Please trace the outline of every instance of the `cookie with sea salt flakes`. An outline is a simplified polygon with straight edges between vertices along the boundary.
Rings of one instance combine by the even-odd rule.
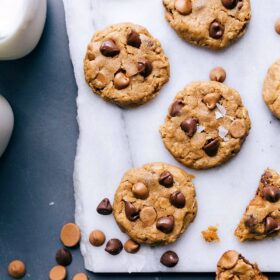
[[[159,41],[156,39],[142,26],[130,23],[122,23],[109,26],[101,31],[95,33],[88,46],[84,62],[84,67],[85,79],[94,92],[107,101],[111,102],[124,107],[140,105],[154,98],[162,87],[169,79],[169,63],[166,57]]]
[[[170,108],[164,124],[161,126],[160,131],[165,146],[174,157],[185,166],[196,169],[205,169],[219,165],[225,162],[238,153],[249,132],[251,124],[247,109],[243,106],[241,98],[237,91],[221,83],[213,81],[205,82],[200,81],[191,83],[178,93]]]
[[[219,49],[227,47],[230,44],[245,33],[247,25],[251,17],[250,0],[162,0],[166,10],[165,16],[167,20],[173,28],[182,38],[191,43],[196,45],[203,46],[214,49]]]
[[[197,212],[197,206],[195,189],[192,181],[194,176],[177,167],[164,163],[151,163],[138,168],[134,168],[127,171],[124,175],[116,192],[113,207],[113,213],[116,221],[122,230],[128,234],[130,238],[139,243],[143,243],[153,245],[162,245],[171,243],[176,241],[194,219]]]

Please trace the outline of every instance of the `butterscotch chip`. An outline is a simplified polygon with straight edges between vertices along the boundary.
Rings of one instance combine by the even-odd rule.
[[[66,268],[64,266],[58,265],[56,266],[55,266],[50,270],[49,275],[49,279],[52,280],[64,280],[66,278],[67,274]]]
[[[215,226],[209,226],[207,230],[202,231],[201,233],[205,241],[210,243],[213,242],[218,242],[220,240],[218,234],[218,228]]]
[[[81,235],[79,227],[76,224],[72,223],[67,223],[69,224],[65,224],[61,230],[60,237],[61,240],[63,244],[67,247],[73,247],[77,245],[80,241]]]
[[[9,264],[8,269],[8,273],[11,277],[19,279],[20,278],[24,277],[26,272],[25,264],[20,260],[14,260]]]
[[[148,226],[153,224],[155,222],[157,215],[156,210],[154,208],[150,206],[151,207],[144,207],[140,213],[140,219],[143,223],[143,224]]]
[[[84,273],[78,273],[74,275],[72,279],[73,280],[88,280],[88,276]]]
[[[104,243],[106,239],[105,235],[102,231],[98,230],[93,230],[95,231],[92,231],[89,237],[89,239],[90,243],[94,246],[102,246]]]
[[[140,248],[140,244],[131,239],[130,239],[126,241],[124,245],[124,248],[126,252],[134,254],[134,253],[138,252]]]
[[[225,81],[226,77],[226,73],[224,69],[221,67],[217,67],[213,69],[212,69],[209,76],[210,76],[210,80],[214,81],[221,82],[221,83]]]
[[[279,18],[275,24],[275,30],[279,35],[280,33],[280,20]]]

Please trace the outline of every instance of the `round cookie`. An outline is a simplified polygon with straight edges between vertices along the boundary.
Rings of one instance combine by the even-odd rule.
[[[213,81],[207,82],[196,82],[192,83],[179,92],[170,108],[164,124],[160,128],[162,138],[166,147],[177,160],[188,167],[196,169],[204,169],[216,166],[223,163],[239,152],[241,146],[249,132],[251,124],[247,110],[242,104],[241,98],[238,92],[221,83]]]
[[[84,67],[85,79],[94,92],[99,95],[104,99],[124,107],[140,105],[148,101],[156,96],[161,88],[169,79],[169,62],[163,51],[160,42],[157,40],[142,26],[129,23],[123,23],[110,26],[103,30],[95,33],[88,46],[84,62]]]
[[[168,244],[176,241],[179,236],[183,233],[196,216],[197,208],[195,188],[192,182],[194,177],[181,169],[165,163],[151,163],[139,168],[130,169],[125,173],[115,194],[113,209],[114,216],[120,228],[130,236],[135,242],[153,245]]]
[[[176,32],[184,39],[191,43],[196,45],[208,47],[212,49],[219,49],[227,47],[232,42],[243,35],[245,33],[246,27],[251,17],[250,0],[162,0],[166,10],[165,17]]]
[[[270,110],[276,117],[280,119],[280,60],[277,60],[269,69],[265,79],[264,81],[263,90],[263,98],[265,102]]]

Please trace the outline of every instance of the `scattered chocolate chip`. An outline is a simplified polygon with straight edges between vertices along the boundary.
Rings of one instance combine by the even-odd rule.
[[[138,61],[138,72],[144,77],[145,77],[149,76],[152,72],[153,68],[151,62],[150,62],[146,59],[140,59],[142,60]]]
[[[224,82],[226,78],[226,74],[225,70],[221,67],[216,67],[212,69],[209,76],[211,81],[216,81],[222,83]]]
[[[172,186],[174,183],[173,175],[168,171],[163,171],[165,172],[162,172],[159,178],[159,183],[164,186],[168,188]]]
[[[59,265],[66,266],[70,265],[72,261],[72,255],[70,251],[65,248],[62,248],[58,250],[56,254],[56,261]]]
[[[209,33],[210,37],[212,37],[214,39],[219,39],[223,36],[224,32],[224,26],[220,23],[217,21],[213,21],[215,22],[212,22],[209,29]]]
[[[179,116],[183,107],[184,107],[184,103],[180,100],[177,100],[171,105],[169,113],[171,117]]]
[[[26,273],[25,263],[20,260],[14,260],[10,262],[8,266],[8,273],[11,277],[19,279],[20,278],[24,277]]]
[[[135,206],[131,203],[126,201],[124,202],[125,204],[125,213],[128,220],[133,221],[137,220],[139,217],[139,210],[137,210]]]
[[[269,184],[270,182],[270,180],[272,177],[271,173],[270,173],[267,169],[261,177],[261,183],[265,185],[265,186]]]
[[[225,8],[230,9],[234,9],[236,7],[239,0],[221,0],[222,3]]]
[[[93,230],[95,231],[92,231],[89,237],[89,241],[93,246],[97,246],[98,247],[103,245],[106,239],[105,235],[102,231],[98,230]]]
[[[147,187],[144,183],[140,182],[139,182],[135,184],[134,184],[132,188],[132,191],[135,197],[141,199],[146,199],[148,197],[149,193],[149,191]]]
[[[117,46],[113,40],[109,39],[109,40],[103,42],[100,47],[100,51],[104,56],[109,57],[113,57],[119,54],[120,53],[120,49]]]
[[[189,15],[192,11],[192,4],[191,0],[176,0],[175,3],[175,8],[180,14],[185,15]]]
[[[172,267],[176,266],[179,260],[179,258],[177,254],[173,251],[168,251],[164,253],[161,257],[160,261],[164,266],[168,267]]]
[[[127,77],[125,73],[121,72],[117,72],[119,73],[116,73],[113,81],[115,88],[119,90],[126,88],[130,84],[130,80],[129,77]]]
[[[268,233],[269,234],[279,230],[279,225],[277,221],[273,218],[271,217],[267,217],[265,221],[265,229],[266,233]]]
[[[203,148],[203,149],[207,155],[211,157],[216,155],[218,151],[219,146],[220,142],[219,144],[219,139],[217,138],[213,139],[211,139],[207,140]]]
[[[263,196],[267,201],[272,202],[277,202],[280,198],[280,189],[278,187],[272,186],[267,186],[265,187],[264,187],[262,192]]]
[[[195,118],[189,118],[185,120],[180,124],[181,129],[185,132],[187,136],[191,137],[195,134],[197,130],[198,120]]]
[[[171,233],[174,227],[174,224],[175,220],[173,215],[169,215],[169,216],[159,218],[156,225],[157,229],[165,233]]]
[[[110,239],[107,243],[105,249],[105,251],[112,255],[116,255],[120,253],[122,251],[123,247],[123,246],[120,240],[116,239]]]
[[[170,199],[169,200],[171,204],[177,208],[183,208],[185,205],[186,201],[185,197],[183,193],[179,191],[177,191],[173,192],[170,196]]]
[[[112,213],[112,207],[109,199],[108,198],[104,198],[99,204],[96,210],[97,210],[98,213],[102,215],[108,215]]]
[[[132,31],[128,34],[127,39],[127,44],[136,48],[140,48],[141,44],[141,41],[139,33],[133,30],[130,30]]]
[[[76,224],[72,223],[68,223],[63,226],[60,233],[60,238],[62,243],[67,247],[75,247],[80,242],[81,234],[79,227]]]
[[[255,229],[258,223],[257,219],[252,215],[251,215],[247,217],[245,221],[245,225],[249,230],[249,232],[254,233],[255,231]]]
[[[140,244],[131,239],[130,239],[126,241],[124,245],[124,248],[126,252],[133,254],[138,252],[140,248]]]
[[[280,20],[279,18],[275,24],[275,30],[280,36]]]

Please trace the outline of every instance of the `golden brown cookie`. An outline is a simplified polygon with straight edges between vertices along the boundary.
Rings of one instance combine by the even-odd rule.
[[[163,51],[160,42],[151,35],[144,27],[130,23],[123,23],[110,26],[101,31],[95,33],[91,41],[88,46],[84,62],[85,79],[94,92],[99,95],[104,99],[122,106],[135,106],[143,104],[156,96],[161,88],[169,79],[169,62]]]
[[[268,71],[266,77],[264,81],[263,90],[263,98],[266,104],[272,113],[278,118],[280,118],[280,59],[279,59],[272,65],[271,66]]]
[[[235,231],[235,234],[241,242],[242,241],[254,239],[258,240],[263,239],[267,237],[279,236],[280,234],[280,175],[275,171],[271,169],[267,169],[262,176],[260,180],[258,189],[254,198],[248,205],[244,214],[238,226]]]
[[[249,132],[251,123],[247,110],[243,105],[239,93],[235,90],[221,83],[213,81],[207,82],[193,82],[178,93],[170,108],[164,124],[160,127],[161,136],[166,147],[175,158],[177,160],[188,167],[196,169],[204,169],[220,165],[238,153]]]
[[[151,163],[139,168],[134,168],[127,171],[123,177],[121,182],[115,194],[113,209],[114,216],[120,228],[130,236],[134,240],[139,243],[144,243],[153,245],[164,244],[168,244],[176,241],[194,219],[197,211],[197,207],[195,189],[192,181],[194,177],[177,167],[164,163]]]
[[[227,47],[227,46],[245,33],[247,25],[251,17],[250,0],[162,0],[166,10],[165,17],[176,32],[184,39],[193,44],[208,47],[214,49],[219,49]]]
[[[247,260],[239,253],[233,250],[229,250],[222,255],[217,265],[216,280],[231,280],[229,279],[236,280],[268,280],[268,278],[261,273],[257,265],[251,263]]]

